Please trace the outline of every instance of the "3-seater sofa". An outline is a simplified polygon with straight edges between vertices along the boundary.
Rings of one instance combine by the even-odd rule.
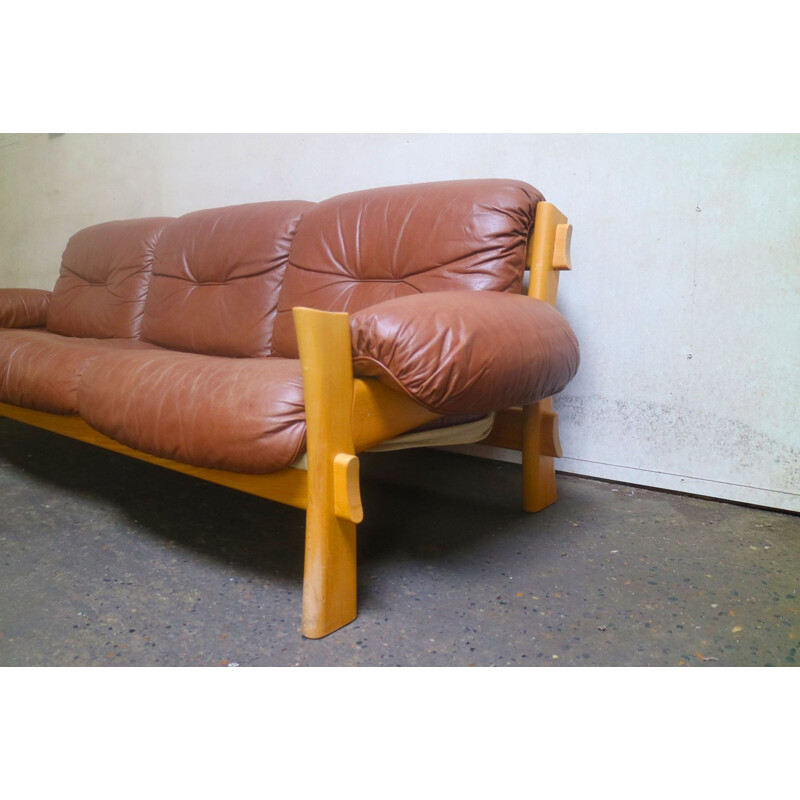
[[[33,289],[0,289],[0,415],[306,510],[306,535],[302,620],[303,636],[319,639],[356,618],[356,524],[362,520],[357,453],[374,449],[483,441],[522,450],[523,507],[535,512],[556,500],[554,460],[560,453],[552,396],[563,389],[579,368],[578,344],[569,324],[554,307],[559,271],[568,268],[571,227],[562,213],[522,181],[485,179],[388,187],[348,193],[319,202],[271,201],[197,211],[181,216],[104,222],[76,232],[67,244],[53,292]]]

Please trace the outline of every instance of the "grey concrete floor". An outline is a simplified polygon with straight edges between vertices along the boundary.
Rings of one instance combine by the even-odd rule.
[[[800,623],[800,517],[576,477],[559,475],[560,502],[534,516],[518,511],[520,466],[434,451],[366,455],[362,460],[365,521],[359,528],[359,616],[353,624],[319,641],[303,640],[300,629],[304,513],[219,487],[6,420],[0,422],[0,666],[765,666],[796,666]]]

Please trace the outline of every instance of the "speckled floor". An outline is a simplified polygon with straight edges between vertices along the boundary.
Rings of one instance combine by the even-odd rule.
[[[795,666],[800,625],[800,517],[561,475],[559,503],[534,516],[517,510],[520,467],[434,451],[371,455],[363,459],[365,521],[359,528],[359,618],[351,625],[320,641],[304,640],[299,633],[303,547],[303,514],[299,511],[198,481],[3,419],[0,424],[0,666],[293,666]]]

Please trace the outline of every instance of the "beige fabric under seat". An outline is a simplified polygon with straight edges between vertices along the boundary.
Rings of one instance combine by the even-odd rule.
[[[429,430],[413,431],[383,442],[372,448],[367,452],[385,452],[397,450],[424,447],[451,446],[476,443],[486,438],[491,432],[496,414],[492,413],[485,417],[463,424]],[[291,468],[307,470],[307,454],[305,453],[291,464]]]

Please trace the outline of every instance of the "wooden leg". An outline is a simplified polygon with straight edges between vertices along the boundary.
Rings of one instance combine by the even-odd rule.
[[[352,622],[357,616],[356,541],[356,523],[337,518],[319,504],[314,508],[310,505],[307,514],[302,620],[302,632],[305,637],[314,639],[321,638]]]
[[[307,430],[308,492],[303,599],[302,634],[308,638],[321,638],[354,620],[356,616],[356,525],[363,517],[359,492],[358,460],[354,454],[351,420],[353,393],[352,361],[348,315],[295,308],[294,313],[303,372]]]
[[[557,416],[552,409],[552,398],[545,398],[537,403],[524,407],[522,429],[523,497],[523,508],[527,511],[535,512],[543,509],[556,501],[557,497],[554,463],[554,456],[561,456],[561,451],[557,429]]]

